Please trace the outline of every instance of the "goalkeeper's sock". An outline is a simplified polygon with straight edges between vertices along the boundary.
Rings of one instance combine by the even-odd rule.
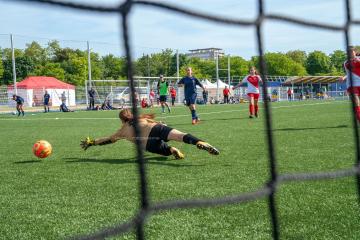
[[[201,140],[190,134],[186,134],[185,136],[184,134],[183,141],[183,142],[189,144],[196,145],[197,142],[201,141]]]
[[[24,116],[24,111],[22,111],[22,116]]]
[[[21,112],[22,111],[18,110],[18,116],[20,116]]]

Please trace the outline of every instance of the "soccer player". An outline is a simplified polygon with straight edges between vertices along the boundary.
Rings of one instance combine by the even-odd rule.
[[[144,114],[139,116],[138,121],[141,133],[140,137],[142,146],[146,151],[166,156],[172,155],[177,159],[183,159],[184,155],[181,151],[174,147],[167,145],[168,140],[172,140],[195,145],[200,149],[207,150],[210,154],[217,155],[220,153],[216,148],[190,134],[181,132],[165,125],[154,120],[154,114]],[[122,127],[115,133],[112,136],[95,139],[88,137],[84,140],[81,141],[80,146],[85,150],[91,146],[111,144],[121,139],[125,139],[131,142],[135,143],[134,126],[133,126],[134,118],[130,109],[124,109],[119,112],[119,117],[122,123]]]
[[[23,117],[24,116],[24,112],[23,107],[24,99],[22,97],[18,96],[15,94],[13,94],[13,98],[12,98],[16,103],[16,108],[18,112],[18,117],[19,117],[21,113]]]
[[[192,123],[193,125],[198,124],[200,120],[196,113],[196,108],[195,106],[197,95],[196,85],[200,86],[203,90],[204,91],[206,90],[205,89],[201,83],[200,84],[199,80],[192,75],[192,69],[191,67],[187,67],[186,72],[187,70],[187,76],[183,77],[178,83],[179,86],[184,86],[185,99],[186,103],[186,104],[189,108],[191,112],[192,118]]]
[[[346,72],[346,76],[340,78],[340,82],[346,80],[346,84],[348,93],[352,95],[354,97],[355,103],[355,109],[354,109],[357,120],[360,122],[360,103],[359,99],[360,93],[360,59],[357,55],[356,49],[354,47],[350,47],[350,61],[345,61],[344,63],[344,67]],[[351,88],[350,78],[350,74],[352,75],[352,79],[353,83]],[[351,72],[350,69],[350,65],[351,67]]]
[[[46,90],[45,93],[43,97],[44,109],[45,114],[47,112],[49,112],[50,96]]]
[[[249,118],[258,117],[258,101],[260,93],[259,88],[259,84],[263,82],[262,81],[261,77],[258,75],[255,67],[251,67],[249,72],[251,73],[245,77],[239,84],[232,88],[234,89],[238,88],[244,82],[248,83],[247,90],[247,94],[249,98]]]
[[[162,110],[162,113],[165,113],[165,106],[167,107],[169,114],[171,111],[171,110],[167,102],[167,97],[169,90],[169,86],[168,82],[164,79],[163,75],[160,75],[157,87],[158,89],[159,94],[160,98],[160,102]]]

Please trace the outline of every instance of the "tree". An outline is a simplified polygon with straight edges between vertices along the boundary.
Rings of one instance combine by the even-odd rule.
[[[98,53],[91,52],[90,54],[91,64],[91,73],[92,79],[99,79],[97,80],[103,79],[104,68],[104,64]]]
[[[330,55],[331,65],[333,66],[336,72],[337,73],[341,73],[342,75],[343,69],[343,63],[346,61],[347,57],[346,52],[345,52],[341,50],[336,50],[331,54]]]
[[[104,65],[103,78],[106,79],[118,79],[122,78],[127,77],[126,62],[125,58],[123,57],[117,57],[111,54],[102,57],[102,59]]]
[[[300,63],[296,62],[289,57],[285,54],[281,53],[266,53],[264,56],[266,63],[267,71],[267,75],[291,76],[298,76],[307,75],[306,70]],[[257,57],[253,57],[251,61],[255,63],[254,64],[259,70],[259,58]]]
[[[324,53],[320,51],[312,51],[308,56],[306,64],[306,68],[308,73],[312,75],[314,75],[329,74],[331,71],[331,62],[330,57],[329,57]]]
[[[75,85],[84,85],[85,81],[87,78],[87,60],[85,57],[81,57],[79,56],[75,53],[71,53],[67,55],[68,60],[63,62],[61,65],[62,67],[65,71],[65,81],[69,83],[71,83]]]
[[[32,43],[26,45],[26,48],[24,53],[27,57],[31,58],[35,65],[40,64],[44,64],[46,61],[46,52],[37,42],[33,41]]]
[[[286,57],[287,56],[293,60],[294,61],[301,64],[301,65],[305,67],[306,63],[307,55],[305,51],[297,50],[293,50],[295,51],[289,51],[286,53]]]
[[[35,67],[34,63],[33,62],[29,57],[25,56],[15,57],[16,67],[16,73],[17,81],[19,81],[30,75],[33,71]],[[4,84],[9,84],[13,83],[13,75],[12,62],[11,58],[3,61],[4,70],[3,74]]]
[[[60,63],[47,62],[45,65],[37,65],[34,70],[34,74],[32,75],[41,76],[49,76],[54,77],[61,80],[65,80],[65,70],[62,68]]]

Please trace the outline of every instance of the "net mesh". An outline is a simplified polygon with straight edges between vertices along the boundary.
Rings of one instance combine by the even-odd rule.
[[[135,117],[134,128],[136,136],[138,167],[140,182],[140,208],[137,214],[133,218],[126,222],[97,231],[88,235],[71,237],[71,239],[104,239],[104,238],[123,234],[134,229],[136,230],[137,239],[145,239],[144,226],[146,218],[155,213],[166,210],[184,208],[209,207],[228,204],[240,203],[267,198],[268,206],[270,213],[273,239],[280,239],[280,232],[275,197],[277,187],[281,184],[292,181],[298,181],[328,179],[355,176],[357,181],[357,187],[358,201],[360,201],[360,158],[358,125],[355,114],[352,115],[354,137],[356,156],[355,163],[352,168],[329,172],[289,174],[278,174],[276,154],[274,144],[274,138],[272,132],[272,119],[270,101],[264,101],[266,136],[268,151],[268,155],[270,178],[266,184],[259,190],[252,192],[243,193],[233,196],[226,196],[221,198],[205,199],[194,199],[178,200],[154,203],[150,203],[148,192],[147,174],[143,151],[140,145],[140,129],[137,121],[138,113],[136,106],[135,94],[136,86],[134,81],[133,72],[131,48],[129,38],[129,26],[128,17],[131,10],[134,5],[146,6],[161,9],[211,22],[242,27],[255,27],[256,31],[257,45],[260,63],[260,71],[264,80],[267,73],[264,56],[262,28],[264,20],[282,21],[286,23],[331,31],[342,32],[344,35],[348,61],[350,60],[349,35],[349,30],[352,25],[359,25],[360,21],[351,19],[351,11],[350,0],[344,0],[345,4],[346,23],[340,26],[323,23],[319,23],[281,15],[277,14],[266,14],[264,11],[264,0],[258,0],[257,18],[253,21],[230,18],[220,17],[186,9],[178,6],[152,1],[128,0],[115,7],[108,7],[49,0],[16,0],[23,2],[34,2],[69,8],[100,12],[116,13],[121,16],[122,37],[127,61],[129,85],[131,91],[133,111]],[[262,89],[262,95],[267,97],[267,81],[264,81],[264,86]],[[351,96],[352,108],[355,109],[355,99]],[[352,75],[350,75],[350,85],[353,85]]]

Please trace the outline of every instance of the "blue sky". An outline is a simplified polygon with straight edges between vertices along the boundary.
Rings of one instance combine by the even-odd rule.
[[[86,49],[86,41],[90,41],[92,50],[103,54],[112,53],[120,56],[123,52],[121,39],[120,18],[114,14],[100,14],[69,10],[34,4],[15,3],[11,1],[0,1],[0,47],[10,47],[8,33],[15,34],[15,47],[21,47],[34,40],[44,45],[51,39],[60,40],[61,45],[75,48]],[[190,49],[213,47],[222,48],[226,54],[239,55],[247,59],[257,54],[255,32],[254,27],[236,27],[216,24],[153,8],[141,6],[136,6],[130,16],[130,24],[133,52],[137,57],[146,54],[159,51],[165,48],[179,49],[183,53]],[[294,25],[272,21],[266,21],[263,28],[265,52],[283,52],[299,49],[308,52],[315,50],[320,50],[329,53],[338,49],[344,49],[344,37],[342,33],[332,32],[316,29],[311,29]],[[344,0],[265,0],[265,12],[282,14],[315,21],[340,25],[345,21]],[[255,18],[257,9],[257,0],[162,0],[162,1],[219,16],[227,16],[251,20]],[[117,0],[79,0],[75,2],[87,2],[93,4],[115,5],[120,2]],[[352,44],[360,45],[360,27],[352,27],[351,32]],[[354,19],[360,19],[360,1],[352,0],[352,11]]]

